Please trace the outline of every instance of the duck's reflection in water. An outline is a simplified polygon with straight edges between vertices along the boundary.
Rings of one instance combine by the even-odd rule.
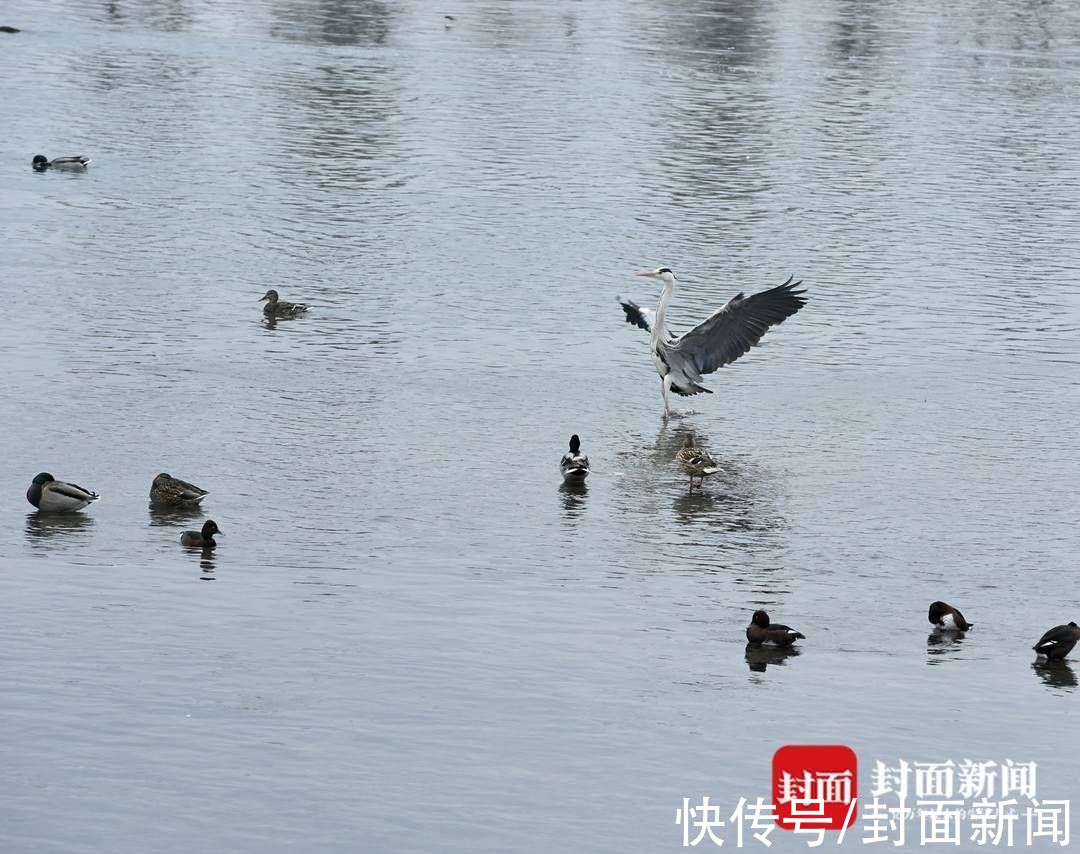
[[[94,518],[81,512],[67,513],[45,513],[37,511],[27,514],[24,533],[32,547],[49,548],[54,540],[59,540],[82,531],[91,530],[95,524]]]
[[[707,433],[689,419],[675,429],[665,423],[657,436],[650,459],[656,489],[669,486],[675,493],[672,504],[674,518],[680,525],[701,524],[714,525],[728,532],[757,533],[781,529],[785,524],[763,488],[767,481],[767,474],[755,470],[751,464],[732,456],[716,452]],[[704,486],[691,492],[687,489],[685,476],[674,459],[690,433],[695,437],[697,446],[709,451],[721,471],[705,478]]]
[[[1032,663],[1032,669],[1048,687],[1071,689],[1076,688],[1078,684],[1076,674],[1068,662],[1064,660],[1047,660],[1041,659]]]
[[[573,519],[579,517],[585,509],[588,492],[588,487],[586,481],[564,481],[559,488],[559,492],[562,504],[564,516],[568,519]]]
[[[934,665],[940,664],[952,658],[957,658],[965,637],[965,632],[932,630],[927,636],[927,665]]]
[[[214,548],[203,548],[198,550],[200,554],[199,567],[200,565],[200,579],[208,581],[216,580],[215,569],[216,571],[215,561],[216,557]],[[190,550],[195,552],[195,549]]]
[[[184,506],[166,507],[151,504],[149,507],[150,525],[154,527],[169,527],[206,515],[200,504]]]
[[[768,665],[783,666],[791,658],[799,656],[801,652],[796,646],[784,647],[777,647],[747,643],[745,650],[745,659],[750,670],[756,672],[766,672]]]

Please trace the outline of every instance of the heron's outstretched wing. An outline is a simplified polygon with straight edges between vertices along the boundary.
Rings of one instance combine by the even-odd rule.
[[[642,309],[639,305],[632,301],[628,300],[622,300],[620,296],[618,299],[626,315],[626,322],[646,331],[650,331],[651,327],[650,321],[648,316],[653,312]]]
[[[655,311],[651,309],[643,308],[634,302],[629,300],[623,300],[620,296],[618,299],[626,315],[626,322],[646,331],[651,331],[651,327],[655,316]],[[669,330],[665,330],[668,337],[675,337]]]
[[[791,276],[784,284],[747,297],[740,293],[709,318],[670,344],[670,349],[692,364],[700,374],[710,373],[736,360],[757,344],[768,329],[799,311],[806,304],[805,290],[795,290],[801,282],[793,282]]]

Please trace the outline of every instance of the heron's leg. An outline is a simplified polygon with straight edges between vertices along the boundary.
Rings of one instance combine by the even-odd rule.
[[[669,373],[662,378],[662,387],[664,402],[664,413],[665,417],[670,416],[669,398],[672,381]]]

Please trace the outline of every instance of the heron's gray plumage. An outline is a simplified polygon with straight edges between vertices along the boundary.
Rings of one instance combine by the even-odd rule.
[[[710,373],[738,359],[756,345],[771,326],[778,324],[801,309],[806,302],[803,291],[795,290],[802,281],[793,283],[791,277],[784,284],[748,297],[741,292],[705,321],[678,338],[659,342],[669,365],[676,361],[694,382],[700,381],[701,375]]]
[[[666,311],[672,295],[676,278],[668,267],[637,274],[659,279],[665,283],[654,317],[650,322],[644,311],[634,303],[620,300],[627,322],[650,331],[650,348],[654,363],[661,378],[665,405],[665,415],[669,412],[668,391],[685,396],[712,392],[700,384],[703,376],[737,360],[757,344],[768,329],[799,311],[806,303],[805,290],[797,290],[802,281],[793,283],[791,276],[784,284],[747,297],[741,292],[707,319],[683,335],[674,337],[665,327]]]

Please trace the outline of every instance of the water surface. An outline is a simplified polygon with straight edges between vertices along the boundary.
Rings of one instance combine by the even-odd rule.
[[[142,4],[23,1],[5,5],[1,67],[7,99],[0,147],[5,445],[0,474],[0,595],[4,602],[0,828],[11,852],[658,851],[681,848],[674,808],[704,794],[725,805],[767,794],[770,756],[785,742],[849,743],[861,759],[1038,761],[1042,798],[1077,795],[1074,667],[1034,668],[1030,646],[1047,627],[1076,618],[1080,291],[1076,225],[1080,13],[1069,3],[714,3],[697,0],[609,2],[155,2]],[[632,271],[665,264],[681,275],[669,322],[682,331],[735,294],[802,277],[811,303],[744,360],[708,378],[714,394],[681,401],[666,424],[644,333],[623,324],[616,294],[651,303],[657,292]],[[39,470],[97,489],[103,498],[78,517],[40,519],[22,495]],[[162,469],[210,489],[203,516],[161,516],[146,509],[150,480]],[[759,606],[808,635],[797,656],[747,656],[742,629]],[[671,458],[691,428],[725,469],[691,497]],[[958,604],[977,628],[950,645],[929,640],[926,606],[938,597]],[[583,494],[560,490],[556,462],[576,431],[595,468]],[[267,327],[256,300],[269,286],[312,307],[307,317]],[[225,533],[212,557],[181,550],[178,533],[212,516]],[[35,153],[92,155],[86,175],[31,172]],[[774,836],[774,851],[803,845]]]

